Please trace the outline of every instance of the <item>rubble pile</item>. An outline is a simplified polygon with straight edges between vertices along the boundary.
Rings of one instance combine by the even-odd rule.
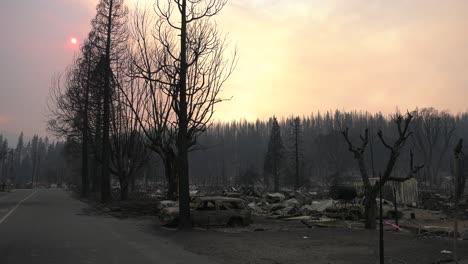
[[[191,186],[190,193],[193,198],[207,196],[220,196],[243,199],[253,215],[276,219],[305,221],[309,224],[318,225],[330,225],[330,222],[340,222],[344,225],[357,224],[359,219],[363,219],[365,214],[363,199],[358,197],[352,200],[338,200],[330,198],[330,192],[322,193],[302,190],[296,191],[284,189],[278,192],[267,192],[263,189],[258,187],[227,187],[223,189]],[[397,212],[400,227],[413,228],[412,222],[420,222],[415,227],[420,234],[441,236],[439,233],[425,227],[433,225],[438,226],[440,221],[450,221],[453,202],[451,197],[433,192],[419,191],[419,203],[399,205],[396,212],[393,202],[386,199],[383,200],[383,214],[385,219],[394,220]],[[459,206],[459,220],[468,219],[468,204],[462,200]],[[160,201],[157,206],[158,211],[168,207],[178,207],[178,201]],[[460,237],[466,239],[468,234],[460,232]],[[442,230],[444,234],[450,235],[450,231]]]
[[[245,200],[252,211],[254,215],[268,216],[274,218],[285,218],[301,216],[310,216],[323,213],[327,207],[331,205],[332,200],[318,201],[313,201],[316,193],[312,192],[308,193],[304,193],[291,191],[291,192],[283,191],[285,192],[269,193],[258,196],[248,196],[241,194],[236,196]],[[233,197],[233,194],[229,193],[228,196]]]

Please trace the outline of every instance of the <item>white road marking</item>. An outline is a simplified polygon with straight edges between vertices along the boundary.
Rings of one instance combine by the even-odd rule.
[[[35,191],[32,193],[27,197],[21,201],[14,207],[1,219],[0,220],[0,224],[1,224],[12,214],[14,210],[18,207],[25,201],[35,194],[38,191]]]

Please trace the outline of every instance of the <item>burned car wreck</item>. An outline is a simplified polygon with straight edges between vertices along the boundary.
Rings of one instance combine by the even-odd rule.
[[[191,218],[192,226],[204,227],[215,226],[228,226],[232,227],[239,226],[248,226],[251,222],[251,210],[246,204],[244,200],[237,198],[215,196],[213,197],[196,197],[192,199],[191,206]],[[163,226],[173,227],[178,225],[179,215],[179,207],[175,206],[169,206],[160,209],[159,216],[159,220]]]

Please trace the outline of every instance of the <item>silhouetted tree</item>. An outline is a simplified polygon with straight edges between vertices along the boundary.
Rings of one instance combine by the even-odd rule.
[[[0,178],[2,185],[2,190],[4,190],[4,187],[7,179],[8,157],[9,152],[8,147],[8,143],[7,138],[3,139],[3,135],[0,134],[0,174],[1,172]]]
[[[34,135],[31,141],[31,157],[32,165],[31,180],[32,188],[34,188],[34,182],[37,186],[37,178],[36,176],[38,172],[39,162],[39,137],[36,135]]]
[[[268,144],[268,148],[265,156],[264,167],[264,178],[265,184],[268,189],[269,185],[269,179],[271,174],[273,176],[274,186],[274,191],[278,192],[280,188],[280,176],[281,170],[284,164],[283,163],[284,154],[285,150],[283,144],[281,136],[280,128],[277,120],[275,116],[271,120],[271,130]]]
[[[196,145],[197,137],[205,131],[210,124],[210,120],[214,112],[214,105],[223,100],[217,96],[222,86],[232,72],[235,65],[235,60],[230,60],[224,57],[227,46],[225,41],[220,35],[215,25],[208,20],[218,14],[226,4],[226,0],[188,1],[184,0],[178,1],[171,0],[164,3],[156,1],[155,8],[157,16],[153,38],[146,42],[147,35],[139,36],[140,44],[139,53],[147,43],[156,43],[153,56],[149,61],[145,55],[142,62],[148,64],[142,68],[144,78],[149,78],[147,70],[150,62],[157,61],[153,77],[160,85],[150,87],[154,89],[163,89],[165,95],[170,97],[170,110],[176,118],[172,120],[176,128],[175,146],[177,151],[176,166],[179,190],[180,228],[184,229],[190,227],[188,150]],[[143,32],[140,27],[139,32]]]
[[[82,177],[81,186],[82,184],[81,190],[82,196],[87,196],[89,191],[90,186],[89,173],[89,156],[90,152],[88,148],[90,144],[90,117],[91,113],[90,108],[90,98],[92,79],[92,72],[95,65],[95,55],[93,51],[92,43],[87,40],[82,47],[82,59],[79,61],[81,73],[81,85],[83,89],[81,119],[82,117],[81,134],[82,141],[81,144],[81,179]]]
[[[113,83],[116,67],[126,53],[127,43],[127,34],[126,27],[128,10],[123,0],[101,0],[97,6],[96,11],[96,16],[92,22],[93,31],[96,37],[93,42],[100,50],[102,55],[101,59],[102,67],[99,68],[103,71],[103,92],[102,96],[103,100],[102,129],[102,152],[101,161],[102,165],[101,182],[101,201],[106,202],[111,199],[110,180],[110,158],[111,152],[110,139],[111,113],[112,95],[115,90]]]
[[[118,82],[127,87],[120,90],[115,91],[113,100],[114,102],[111,109],[111,166],[111,172],[119,178],[121,200],[126,200],[128,197],[129,186],[136,178],[139,172],[141,172],[149,157],[144,140],[144,136],[142,132],[142,127],[136,117],[132,107],[127,101],[121,91],[134,88],[135,79],[128,82]],[[131,100],[134,104],[139,104],[139,102]]]
[[[91,54],[86,53],[84,58],[77,58],[74,62],[67,70],[65,74],[65,78],[64,82],[61,75],[52,78],[52,84],[49,96],[49,105],[50,117],[48,123],[48,130],[58,137],[65,138],[74,138],[81,141],[81,194],[85,197],[88,193],[89,184],[88,169],[88,152],[89,118],[90,114],[89,107],[90,82],[91,76],[90,70],[93,66],[90,58]],[[85,43],[84,50],[88,49]]]
[[[132,85],[131,89],[123,89],[122,92],[126,99],[147,140],[147,146],[160,157],[164,165],[164,169],[167,185],[167,199],[176,199],[178,190],[177,186],[176,163],[177,163],[176,156],[177,150],[175,142],[177,135],[177,125],[175,121],[177,118],[171,106],[174,99],[168,95],[164,86],[169,84],[172,80],[162,71],[166,55],[158,37],[152,35],[152,29],[157,22],[150,14],[150,10],[148,6],[143,7],[139,7],[132,17],[130,25],[131,38],[133,42],[131,64],[128,74],[132,80]]]
[[[454,119],[445,112],[437,110],[433,108],[425,108],[421,109],[418,109],[413,112],[414,118],[413,126],[414,136],[413,136],[417,152],[423,159],[425,165],[424,172],[424,176],[428,184],[435,186],[439,186],[441,182],[441,179],[438,174],[443,163],[444,162],[448,163],[449,161],[446,157],[446,153],[452,144],[454,133],[456,129],[456,124]]]
[[[302,139],[302,125],[301,120],[299,117],[295,117],[290,123],[292,135],[291,133],[290,137],[291,135],[292,147],[292,155],[294,162],[294,189],[296,190],[300,188],[302,184],[301,169],[301,165],[300,163],[302,159],[302,151],[301,147]]]
[[[14,154],[14,175],[15,181],[16,181],[20,172],[20,168],[24,153],[24,140],[23,138],[24,136],[22,131],[19,136],[16,148]]]
[[[392,172],[403,148],[408,139],[412,134],[409,129],[409,127],[413,117],[409,112],[404,118],[401,114],[396,114],[393,120],[396,125],[398,136],[393,144],[388,144],[383,135],[383,131],[379,130],[378,135],[380,140],[383,145],[389,152],[388,160],[381,178],[374,183],[371,182],[368,172],[367,165],[364,158],[364,153],[369,141],[369,130],[366,128],[364,135],[360,135],[361,145],[355,146],[351,141],[348,128],[342,131],[342,133],[349,147],[349,151],[353,153],[359,167],[364,187],[364,203],[366,220],[365,221],[365,227],[369,229],[376,229],[376,224],[377,208],[376,199],[380,190],[384,186],[387,181],[393,181],[402,182],[411,179],[424,166],[422,165],[414,167],[413,160],[414,160],[412,150],[410,156],[410,169],[407,177],[401,178],[392,177]]]

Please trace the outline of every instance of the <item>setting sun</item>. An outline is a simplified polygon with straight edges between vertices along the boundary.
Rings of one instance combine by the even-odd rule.
[[[70,37],[70,42],[72,45],[76,45],[78,42],[77,38],[73,37],[71,39]]]

